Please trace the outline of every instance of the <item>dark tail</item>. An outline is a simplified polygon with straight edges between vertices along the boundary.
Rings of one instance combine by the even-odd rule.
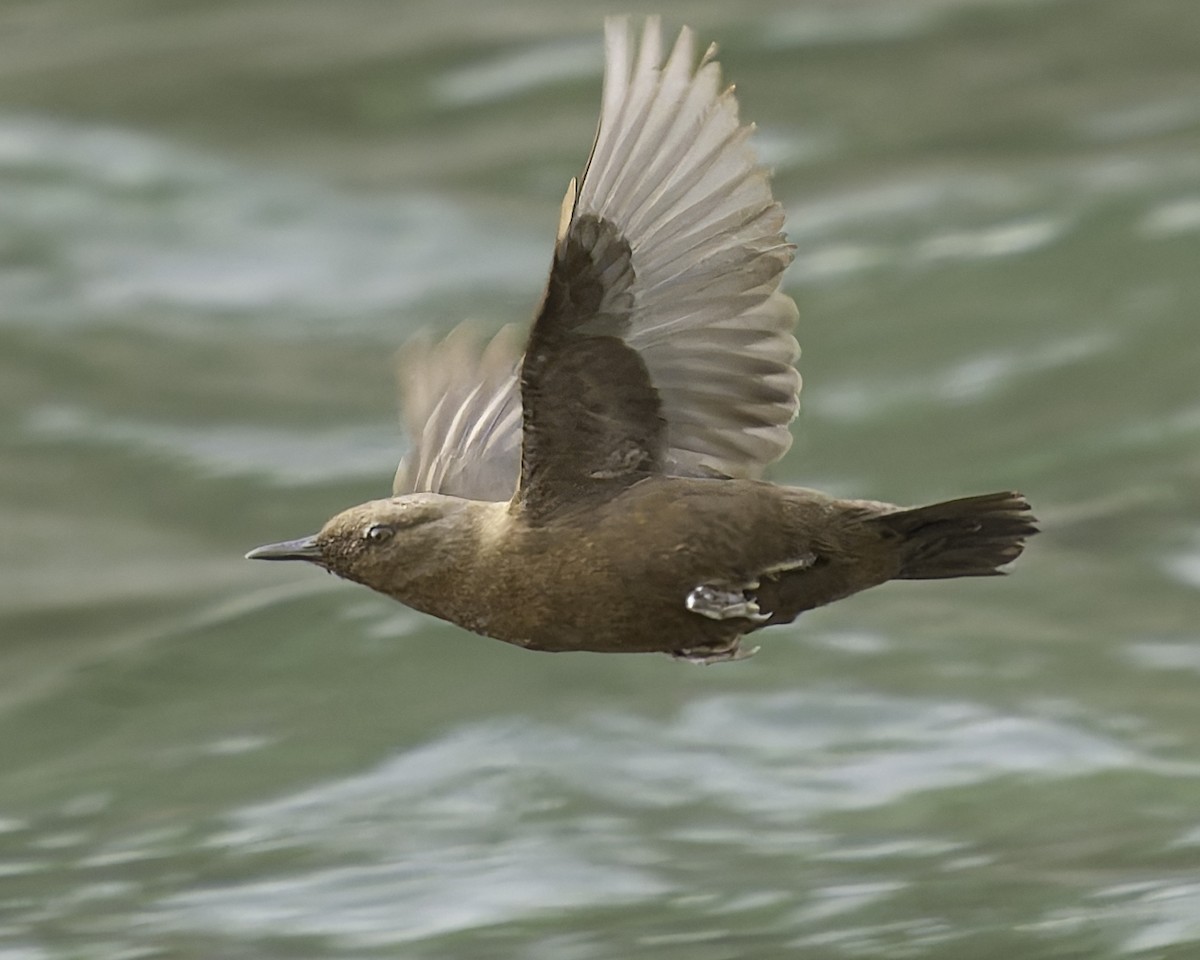
[[[1020,493],[1002,492],[953,500],[886,514],[873,521],[901,535],[903,539],[904,563],[896,579],[931,579],[998,575],[1004,573],[999,567],[1016,559],[1023,551],[1026,538],[1039,532],[1028,503]]]

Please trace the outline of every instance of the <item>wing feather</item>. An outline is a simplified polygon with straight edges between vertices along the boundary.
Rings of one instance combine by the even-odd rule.
[[[595,250],[588,280],[625,298],[604,316],[621,315],[619,342],[635,351],[657,395],[665,433],[660,469],[679,474],[754,477],[788,450],[801,381],[794,365],[800,351],[793,334],[797,316],[795,303],[778,288],[793,251],[782,234],[783,212],[771,194],[768,171],[759,164],[750,142],[753,126],[740,123],[733,87],[723,87],[714,45],[697,60],[694,33],[684,27],[664,60],[660,20],[651,16],[635,39],[628,18],[611,18],[605,24],[605,66],[600,123],[584,173],[565,199],[560,245],[588,219],[613,227],[620,243],[605,229],[594,233],[608,250]],[[419,347],[401,377],[409,433],[418,439],[397,472],[396,492],[427,489],[479,499],[506,499],[518,481],[523,414],[517,373],[521,362],[510,332],[480,351],[478,338],[456,332],[440,345]],[[614,334],[610,321],[602,319],[576,332]],[[589,388],[589,403],[603,403],[603,393]],[[616,443],[613,424],[602,436]],[[625,372],[636,368],[614,358]]]
[[[509,499],[516,486],[520,453],[520,401],[516,383],[521,344],[517,329],[511,325],[503,328],[482,348],[477,330],[463,323],[437,344],[424,335],[414,340],[401,353],[397,369],[402,413],[413,446],[400,462],[392,487],[395,495],[429,491],[467,498],[493,501]]]

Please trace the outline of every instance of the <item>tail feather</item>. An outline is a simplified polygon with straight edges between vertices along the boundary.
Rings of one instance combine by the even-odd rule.
[[[1023,551],[1026,538],[1039,532],[1025,497],[1015,492],[1002,492],[953,500],[886,514],[872,521],[900,535],[903,542],[903,561],[897,579],[932,579],[1000,575],[1004,573],[999,567],[1016,559]]]

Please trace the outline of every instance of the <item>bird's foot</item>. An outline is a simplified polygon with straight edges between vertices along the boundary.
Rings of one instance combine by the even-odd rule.
[[[709,665],[714,663],[738,661],[747,659],[755,655],[761,647],[744,648],[740,647],[740,638],[734,638],[731,642],[718,646],[710,645],[673,651],[671,655],[677,659],[700,665]]]
[[[688,610],[710,619],[719,620],[742,618],[757,623],[763,623],[770,619],[770,614],[762,613],[757,603],[747,595],[747,588],[739,588],[725,584],[702,584],[688,593],[685,603]]]

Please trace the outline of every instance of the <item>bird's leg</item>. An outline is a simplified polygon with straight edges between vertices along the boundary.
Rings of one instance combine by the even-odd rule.
[[[756,601],[749,595],[749,591],[758,587],[757,582],[741,587],[726,583],[706,583],[696,587],[686,596],[685,605],[688,610],[710,619],[719,620],[742,618],[758,623],[763,623],[770,619],[770,614],[762,613]]]
[[[745,649],[740,646],[740,637],[735,636],[730,640],[720,644],[712,644],[691,648],[684,648],[670,652],[674,658],[687,661],[695,664],[706,665],[721,662],[730,662],[747,659],[759,652],[760,646]]]

